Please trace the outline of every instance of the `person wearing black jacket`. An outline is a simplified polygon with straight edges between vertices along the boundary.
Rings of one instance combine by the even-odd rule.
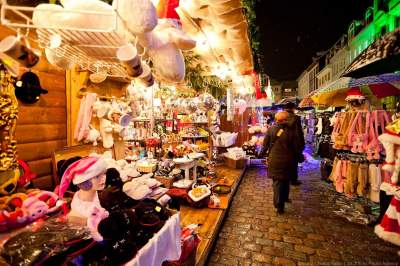
[[[283,111],[276,114],[275,118],[276,124],[269,128],[264,139],[263,151],[267,155],[268,177],[273,179],[273,198],[274,206],[277,210],[278,213],[283,213],[285,204],[289,197],[290,180],[292,179],[293,170],[291,166],[297,161],[299,156],[302,152],[302,149],[298,134],[295,132],[294,128],[288,125],[288,121],[290,116],[288,112]]]
[[[292,164],[291,168],[293,171],[291,174],[292,177],[291,182],[292,185],[300,185],[301,183],[298,179],[298,163],[300,163],[304,161],[304,156],[303,158],[302,151],[304,150],[305,146],[304,134],[301,122],[301,118],[294,113],[296,106],[293,102],[288,102],[285,106],[285,111],[289,113],[288,124],[289,127],[293,128],[296,133],[301,151],[296,161],[293,161],[293,166]]]

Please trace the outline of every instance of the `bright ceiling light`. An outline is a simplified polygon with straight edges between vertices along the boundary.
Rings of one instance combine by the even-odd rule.
[[[200,53],[205,52],[209,50],[209,45],[206,37],[202,34],[200,34],[196,39],[196,51],[197,49]]]
[[[179,4],[179,6],[183,8],[185,10],[190,13],[192,13],[196,10],[196,6],[193,2],[192,0],[181,0]]]

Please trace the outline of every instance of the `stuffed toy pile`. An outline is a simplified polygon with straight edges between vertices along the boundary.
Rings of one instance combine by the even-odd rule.
[[[130,34],[134,34],[139,44],[144,47],[152,62],[157,77],[162,80],[170,82],[182,82],[185,76],[185,67],[184,58],[181,50],[187,50],[195,48],[196,42],[185,34],[178,19],[160,18],[157,15],[157,11],[151,0],[122,0],[114,1],[112,6],[99,0],[61,0],[62,6],[53,4],[41,4],[36,7],[33,16],[33,24],[40,26],[49,26],[62,28],[113,31],[115,28],[120,36],[126,36],[127,30]],[[56,49],[46,48],[45,53],[52,64],[65,69],[71,68],[72,64],[62,56],[56,54]],[[81,13],[88,10],[102,12],[111,15]],[[45,32],[38,29],[38,34],[40,39],[46,39]],[[118,14],[117,25],[115,25],[116,11]]]

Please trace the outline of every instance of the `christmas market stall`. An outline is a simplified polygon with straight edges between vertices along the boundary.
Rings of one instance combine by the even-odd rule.
[[[34,1],[2,1],[0,33],[0,145],[0,260],[2,265],[204,265],[232,200],[246,169],[245,154],[241,146],[249,131],[247,118],[243,114],[249,111],[246,102],[256,87],[252,53],[248,32],[248,21],[243,11],[242,0],[224,2],[176,0],[116,0],[112,1],[88,0],[63,0],[60,5]]]

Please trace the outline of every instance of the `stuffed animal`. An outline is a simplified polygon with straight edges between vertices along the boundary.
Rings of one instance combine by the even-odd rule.
[[[152,60],[155,71],[161,78],[171,82],[181,82],[185,76],[185,67],[184,58],[181,50],[189,50],[195,48],[196,42],[186,35],[182,30],[178,24],[171,20],[161,19],[153,31],[147,33],[138,41],[148,49],[148,52]]]
[[[397,184],[399,180],[400,168],[400,132],[399,127],[400,123],[400,119],[398,119],[386,127],[386,132],[378,137],[378,140],[381,142],[385,149],[386,155],[386,159],[385,163],[382,168],[384,170],[392,173],[391,180],[392,184]]]
[[[158,19],[156,9],[152,2],[149,0],[120,0],[116,1],[113,1],[113,6],[116,10],[122,19],[126,23],[126,27],[133,33],[138,35],[146,33],[152,31],[156,27]]]
[[[93,238],[94,240],[99,242],[103,240],[102,236],[99,234],[98,229],[98,225],[101,221],[109,216],[109,212],[104,209],[105,208],[100,208],[96,206],[94,206],[91,212],[91,214],[88,218],[87,222],[87,226],[90,230]]]

